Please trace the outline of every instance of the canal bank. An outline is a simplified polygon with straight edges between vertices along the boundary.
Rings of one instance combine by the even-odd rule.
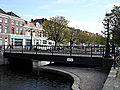
[[[47,72],[53,71],[51,72],[56,72],[63,75],[63,73],[68,74],[73,77],[74,81],[73,86],[72,84],[72,89],[75,90],[102,90],[102,89],[107,78],[108,73],[102,71],[101,68],[96,67],[98,68],[93,67],[95,68],[91,67],[76,66],[66,65],[68,66],[61,64],[63,65],[59,65],[51,64],[53,65],[42,66],[38,68],[44,70],[45,70],[45,69],[49,71]]]

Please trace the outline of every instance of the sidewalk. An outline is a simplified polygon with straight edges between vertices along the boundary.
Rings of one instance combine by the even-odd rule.
[[[113,68],[115,67],[111,67],[111,69],[107,79],[104,85],[103,90],[120,90],[120,67],[115,69]]]
[[[76,83],[75,85],[73,84],[76,88],[73,89],[76,90],[101,90],[103,87],[105,81],[107,77],[107,73],[102,72],[101,69],[97,68],[99,69],[95,68],[82,68],[78,67],[66,66],[57,66],[52,65],[48,66],[45,66],[39,67],[45,69],[58,71],[63,72],[65,72],[72,73],[70,74],[69,75],[73,76],[71,77],[75,76],[74,77],[76,76],[77,78],[74,78],[74,83]],[[73,74],[74,75],[70,75],[72,74]]]

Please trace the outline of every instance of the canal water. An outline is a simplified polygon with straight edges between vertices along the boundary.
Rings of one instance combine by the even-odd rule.
[[[14,68],[14,69],[11,68],[7,65],[0,65],[0,90],[71,90],[71,84],[70,80],[69,80],[62,76],[56,74],[44,72],[35,69],[35,70],[33,69],[32,71],[28,71],[20,70]],[[2,60],[4,59],[1,59],[2,58],[0,54],[0,56],[0,63],[4,63],[3,62]]]

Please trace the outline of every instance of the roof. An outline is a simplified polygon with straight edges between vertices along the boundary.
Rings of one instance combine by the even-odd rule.
[[[35,27],[35,25],[34,24],[30,22],[29,25],[30,26]]]
[[[19,16],[12,12],[7,12],[6,14],[13,16],[20,18]]]
[[[38,26],[41,28],[43,28],[43,26],[41,25]]]
[[[0,8],[0,13],[5,14],[7,13]]]
[[[35,26],[37,22],[42,25],[44,22],[44,21],[48,20],[45,18],[41,18],[43,19],[34,19],[36,20],[31,19],[31,22],[35,24]]]

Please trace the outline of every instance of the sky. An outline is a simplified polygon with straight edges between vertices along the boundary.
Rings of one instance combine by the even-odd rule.
[[[102,24],[102,22],[104,18],[106,13],[110,12],[110,11],[114,6],[115,5],[120,5],[120,0],[0,0],[0,8],[7,12],[9,12],[11,11],[15,13],[23,19],[30,21],[32,19],[38,19],[45,18],[49,19],[51,17],[60,16],[64,16],[69,22],[69,24],[68,25],[77,29],[80,29],[84,31],[88,31],[94,33],[101,33],[101,30],[104,30],[104,28]]]

